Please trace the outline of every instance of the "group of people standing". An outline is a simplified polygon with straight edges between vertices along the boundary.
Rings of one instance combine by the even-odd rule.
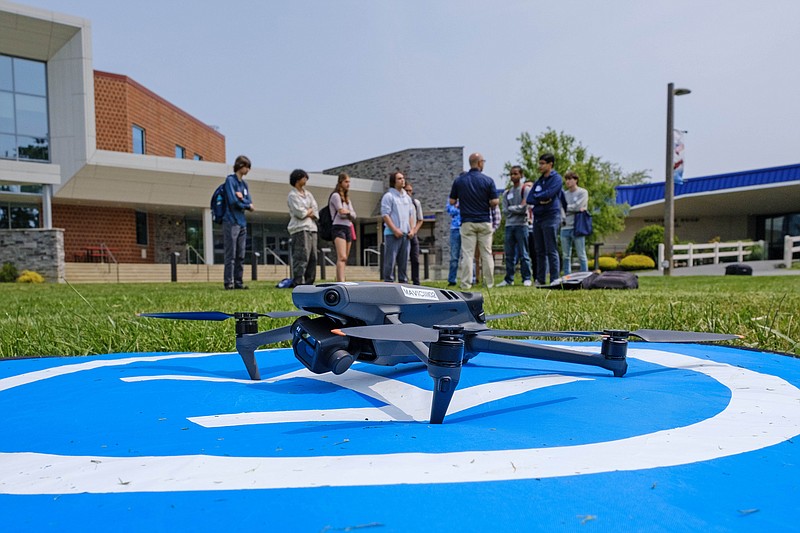
[[[546,152],[538,160],[539,177],[534,183],[524,181],[522,167],[511,167],[509,185],[502,194],[502,205],[506,218],[504,241],[505,277],[497,286],[513,285],[517,263],[524,286],[544,285],[549,271],[550,283],[560,276],[562,266],[565,275],[571,273],[571,251],[575,250],[581,271],[588,270],[584,237],[574,235],[574,215],[588,208],[588,191],[578,186],[580,177],[570,170],[563,177],[554,169],[555,157]],[[473,261],[477,250],[481,261],[484,284],[488,289],[494,286],[494,262],[492,252],[492,237],[500,222],[500,201],[494,181],[483,173],[485,160],[480,153],[472,153],[469,158],[470,169],[453,180],[446,209],[451,218],[448,284],[468,291],[474,282]],[[423,223],[422,203],[413,197],[413,188],[401,171],[389,174],[389,190],[382,196],[380,210],[384,228],[384,256],[382,278],[388,282],[408,283],[407,265],[411,262],[411,282],[419,285],[419,232]],[[292,286],[314,284],[316,275],[319,207],[312,193],[306,189],[309,174],[300,168],[290,174],[289,182],[292,187],[287,198],[290,219],[287,227],[292,243]],[[251,167],[250,159],[239,155],[225,184],[227,207],[223,220],[224,262],[224,285],[226,289],[247,289],[242,280],[246,238],[245,212],[254,208],[245,178]],[[340,172],[336,187],[327,200],[332,219],[332,234],[337,256],[336,281],[345,281],[345,271],[352,244],[356,240],[355,221],[357,216],[350,197],[350,176]],[[559,258],[558,245],[560,236],[563,261]]]
[[[574,172],[568,170],[563,179],[554,168],[555,158],[551,153],[545,153],[539,158],[538,165],[540,176],[533,184],[525,200],[526,205],[531,206],[533,241],[536,258],[535,278],[537,285],[544,285],[549,271],[550,284],[561,276],[562,268],[564,275],[571,274],[572,251],[575,250],[581,271],[586,271],[588,267],[585,246],[585,236],[574,236],[574,214],[588,209],[588,191],[578,186],[580,177]],[[511,277],[505,279],[510,285],[513,281],[513,266],[507,270],[507,277],[510,270]],[[561,241],[561,262],[558,251],[558,242],[559,236]]]
[[[316,275],[319,208],[313,194],[305,188],[308,181],[308,175],[303,169],[295,169],[290,176],[290,184],[293,188],[287,198],[290,220],[287,228],[292,242],[292,287],[300,285],[314,284]],[[328,204],[332,219],[332,238],[337,255],[336,268],[336,281],[345,282],[345,270],[352,244],[356,237],[354,222],[357,216],[349,195],[351,177],[345,173],[339,173],[335,190],[328,197]]]
[[[588,191],[578,186],[579,177],[574,171],[567,172],[563,178],[554,168],[555,158],[550,152],[541,155],[538,162],[539,178],[533,183],[523,181],[523,168],[514,165],[510,170],[510,185],[502,192],[502,204],[506,219],[504,239],[505,275],[498,287],[513,285],[517,263],[524,286],[545,285],[549,272],[550,282],[560,277],[562,266],[565,275],[571,273],[572,250],[575,250],[582,272],[588,269],[585,247],[585,237],[574,235],[574,213],[588,209]],[[448,285],[458,285],[463,290],[469,290],[474,282],[473,273],[473,262],[476,246],[479,251],[485,287],[492,288],[494,264],[491,248],[493,229],[492,214],[499,204],[493,180],[482,173],[485,160],[476,152],[469,157],[470,170],[456,178],[451,189],[447,211],[451,218],[450,242],[451,252],[448,279]],[[560,259],[558,249],[559,236],[561,241],[562,254]]]
[[[291,286],[313,284],[316,278],[319,207],[312,193],[305,188],[310,176],[303,169],[296,169],[290,174],[289,181],[292,188],[288,194],[287,201],[290,218],[287,228],[292,242],[292,271]],[[243,282],[244,261],[246,248],[246,211],[253,211],[254,207],[247,183],[244,179],[251,167],[251,161],[245,156],[241,155],[236,158],[232,174],[227,176],[225,184],[226,209],[223,219],[224,271],[224,289],[247,289]],[[350,178],[345,172],[338,175],[337,185],[328,200],[333,223],[332,227],[333,241],[337,252],[336,281],[345,281],[345,269],[352,243],[356,238],[354,222],[357,216],[349,196]]]

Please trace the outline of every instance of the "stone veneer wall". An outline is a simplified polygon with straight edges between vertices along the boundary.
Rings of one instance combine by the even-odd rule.
[[[381,181],[388,190],[388,173],[395,171],[401,171],[413,185],[415,198],[420,200],[425,216],[435,215],[433,233],[435,241],[433,247],[432,276],[436,279],[443,279],[447,274],[449,255],[450,218],[446,212],[445,207],[453,180],[463,171],[463,147],[409,149],[325,170],[322,173],[335,175],[341,172],[346,172],[353,178]],[[380,207],[379,203],[371,207],[370,216],[378,218]]]
[[[177,252],[181,253],[177,262],[182,263],[186,261],[186,230],[184,217],[169,215],[159,214],[155,216],[155,263],[170,263],[172,253]]]
[[[0,265],[7,262],[12,262],[18,271],[29,270],[39,273],[49,282],[64,282],[65,267],[64,262],[64,229],[12,229],[10,230],[0,230]]]

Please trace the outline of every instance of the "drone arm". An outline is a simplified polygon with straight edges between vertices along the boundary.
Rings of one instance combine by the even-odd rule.
[[[483,352],[520,357],[585,365],[597,366],[612,371],[617,378],[623,376],[627,369],[627,364],[624,356],[606,356],[599,354],[590,354],[557,347],[547,346],[494,337],[471,336],[466,341],[466,351],[473,353]]]
[[[413,350],[418,358],[427,365],[429,361],[429,348],[425,343],[418,341],[411,341],[407,343]],[[400,324],[404,323],[399,319],[399,314],[387,314],[385,318],[390,324]]]
[[[260,374],[254,353],[257,348],[264,345],[291,339],[291,330],[292,326],[285,326],[283,327],[263,332],[248,334],[244,334],[237,336],[236,343],[236,348],[244,363],[251,380],[260,380]]]

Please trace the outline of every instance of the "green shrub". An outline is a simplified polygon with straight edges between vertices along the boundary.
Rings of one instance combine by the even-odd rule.
[[[754,245],[751,249],[750,253],[746,258],[747,261],[756,261],[764,259],[764,251],[762,246],[758,245]]]
[[[636,254],[645,255],[656,261],[658,254],[658,245],[664,243],[664,228],[659,225],[651,225],[645,227],[638,231],[626,249],[626,254]]]
[[[598,268],[602,271],[616,270],[618,266],[618,262],[617,262],[616,258],[607,256],[600,256],[598,262]]]
[[[629,271],[638,270],[650,270],[655,268],[655,263],[653,259],[645,255],[636,254],[632,254],[623,258],[619,263],[619,269]]]
[[[41,275],[34,271],[23,270],[19,277],[15,280],[19,283],[43,283],[45,279]]]
[[[10,262],[5,262],[0,270],[0,282],[14,282],[18,278],[19,274],[14,264]]]

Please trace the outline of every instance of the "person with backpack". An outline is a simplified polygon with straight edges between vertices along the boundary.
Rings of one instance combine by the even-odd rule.
[[[290,182],[292,189],[288,195],[287,201],[290,218],[287,229],[291,237],[292,245],[292,287],[307,284],[313,285],[316,277],[317,255],[317,246],[319,210],[317,203],[312,193],[304,188],[310,176],[303,169],[295,169],[290,176]]]
[[[356,237],[354,222],[357,216],[349,197],[350,179],[349,175],[345,173],[340,173],[335,191],[331,195],[329,199],[329,210],[333,215],[331,233],[337,256],[336,269],[336,282],[345,282],[345,271],[352,244]]]
[[[244,179],[251,167],[251,162],[248,157],[241,155],[236,158],[233,168],[234,173],[227,176],[225,183],[225,210],[222,221],[224,253],[224,288],[227,290],[248,288],[243,282],[244,258],[245,260],[247,224],[244,211],[255,211],[247,184]]]

